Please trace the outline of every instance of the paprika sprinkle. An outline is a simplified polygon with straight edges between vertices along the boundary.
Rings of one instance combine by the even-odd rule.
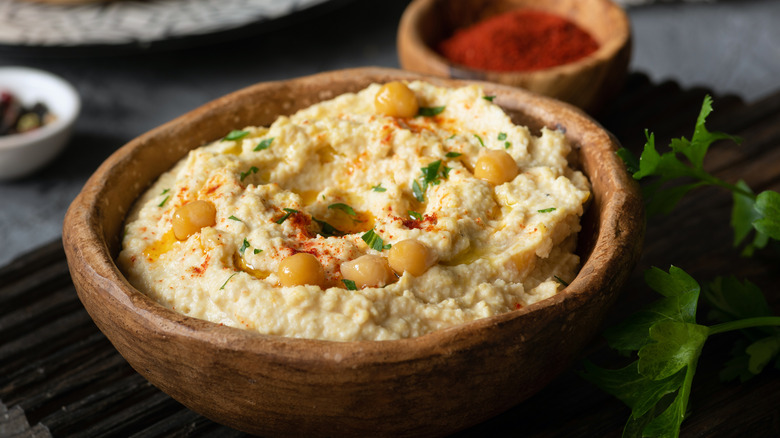
[[[458,31],[440,44],[439,51],[452,62],[476,69],[499,71],[529,71],[543,69],[573,62],[587,56],[598,49],[598,43],[585,31],[569,20],[553,14],[529,9],[519,9],[488,18],[469,27]]]

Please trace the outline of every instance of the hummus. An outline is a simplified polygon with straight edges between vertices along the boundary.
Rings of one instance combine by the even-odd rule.
[[[539,138],[515,123],[476,85],[452,90],[414,81],[403,86],[414,92],[421,116],[397,117],[380,114],[375,99],[383,85],[375,84],[357,93],[342,95],[287,116],[281,116],[269,127],[247,127],[193,151],[162,177],[139,199],[129,215],[118,264],[132,285],[166,307],[189,316],[273,335],[342,341],[398,339],[419,336],[440,329],[513,310],[552,296],[575,277],[580,259],[574,253],[580,217],[590,194],[586,177],[566,164],[570,147],[561,131],[543,129]],[[423,267],[394,273],[376,287],[345,280],[342,266],[368,254],[384,264],[395,243],[411,239],[427,250]],[[283,261],[300,253],[310,254],[322,269],[321,284],[284,285]],[[212,221],[186,236],[172,229],[181,208],[198,200],[212,206]],[[481,157],[490,151],[508,156],[513,172],[505,183],[478,177]]]

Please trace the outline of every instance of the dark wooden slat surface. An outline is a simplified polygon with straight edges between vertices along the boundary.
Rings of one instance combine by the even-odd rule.
[[[53,242],[0,268],[0,437],[86,436],[183,437],[237,437],[245,434],[207,420],[161,393],[131,369],[89,319],[75,295],[60,242]],[[642,273],[652,265],[666,269],[672,264],[681,267],[703,283],[718,275],[731,274],[750,279],[764,290],[773,308],[780,311],[780,252],[775,247],[751,259],[742,258],[730,244],[732,237],[729,223],[730,195],[707,187],[684,199],[672,215],[649,219],[644,254],[623,295],[608,318],[608,324],[617,321],[656,297],[642,282]],[[737,335],[725,334],[708,341],[695,378],[691,402],[692,413],[682,427],[683,437],[780,436],[780,372],[772,369],[745,383],[721,383],[717,375]],[[577,377],[575,365],[536,396],[491,420],[458,434],[462,436],[618,437],[629,412],[626,406]],[[780,92],[747,106],[735,96],[717,97],[708,127],[744,137],[742,146],[725,143],[714,145],[705,166],[729,182],[744,179],[755,190],[780,189]],[[690,135],[706,89],[682,89],[672,81],[654,85],[645,75],[632,74],[623,91],[597,119],[637,154],[644,143],[644,128],[656,132],[657,145],[665,147],[672,136]],[[602,364],[620,364],[597,338],[582,354]],[[701,309],[698,318],[704,322],[707,309]]]

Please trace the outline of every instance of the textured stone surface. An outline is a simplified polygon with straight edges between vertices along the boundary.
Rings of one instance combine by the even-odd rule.
[[[99,163],[118,147],[138,135],[219,96],[259,81],[283,79],[334,69],[370,65],[398,67],[395,49],[395,30],[406,0],[383,2],[353,2],[342,8],[271,33],[265,33],[236,42],[164,52],[89,55],[89,51],[72,56],[5,49],[0,50],[0,65],[23,65],[48,70],[71,81],[83,97],[83,110],[72,141],[56,162],[34,175],[18,181],[0,183],[0,266],[21,254],[58,237],[66,208]],[[718,93],[734,93],[752,101],[780,87],[780,28],[772,20],[780,15],[780,2],[751,0],[710,3],[658,3],[629,9],[634,31],[634,51],[631,69],[647,72],[656,82],[672,78],[685,86],[701,85],[709,87]]]

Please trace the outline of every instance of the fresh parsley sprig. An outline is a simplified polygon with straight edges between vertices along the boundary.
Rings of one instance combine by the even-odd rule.
[[[670,150],[662,154],[656,149],[654,134],[646,131],[646,143],[639,159],[625,148],[619,150],[618,154],[624,161],[635,179],[639,180],[651,177],[658,178],[655,182],[644,187],[644,195],[648,201],[647,210],[650,215],[670,212],[681,198],[694,188],[708,185],[720,187],[731,191],[734,200],[731,217],[731,224],[734,231],[734,246],[740,245],[752,231],[756,231],[753,241],[747,245],[743,254],[750,255],[756,249],[765,247],[769,239],[780,240],[780,193],[770,190],[755,194],[742,180],[733,185],[716,177],[704,170],[703,165],[705,156],[712,143],[718,140],[731,140],[737,143],[741,141],[738,137],[718,132],[709,132],[705,126],[706,118],[712,111],[712,98],[705,96],[695,127],[694,132],[690,140],[684,137],[673,139],[670,144]]]
[[[780,317],[764,316],[735,320],[708,327],[697,323],[696,314],[700,291],[699,283],[680,268],[671,266],[668,273],[654,267],[645,273],[645,282],[655,291],[665,297],[630,317],[619,325],[605,332],[608,343],[611,347],[624,352],[636,352],[638,359],[622,369],[604,369],[586,361],[582,376],[625,403],[632,411],[624,429],[623,437],[678,437],[681,423],[685,419],[694,375],[702,349],[709,336],[725,332],[755,327],[780,327]]]
[[[441,183],[441,179],[447,179],[452,168],[446,166],[442,166],[442,160],[437,160],[420,169],[422,173],[418,180],[414,180],[412,184],[412,190],[414,195],[418,202],[425,202],[425,193],[430,185],[437,185]]]

